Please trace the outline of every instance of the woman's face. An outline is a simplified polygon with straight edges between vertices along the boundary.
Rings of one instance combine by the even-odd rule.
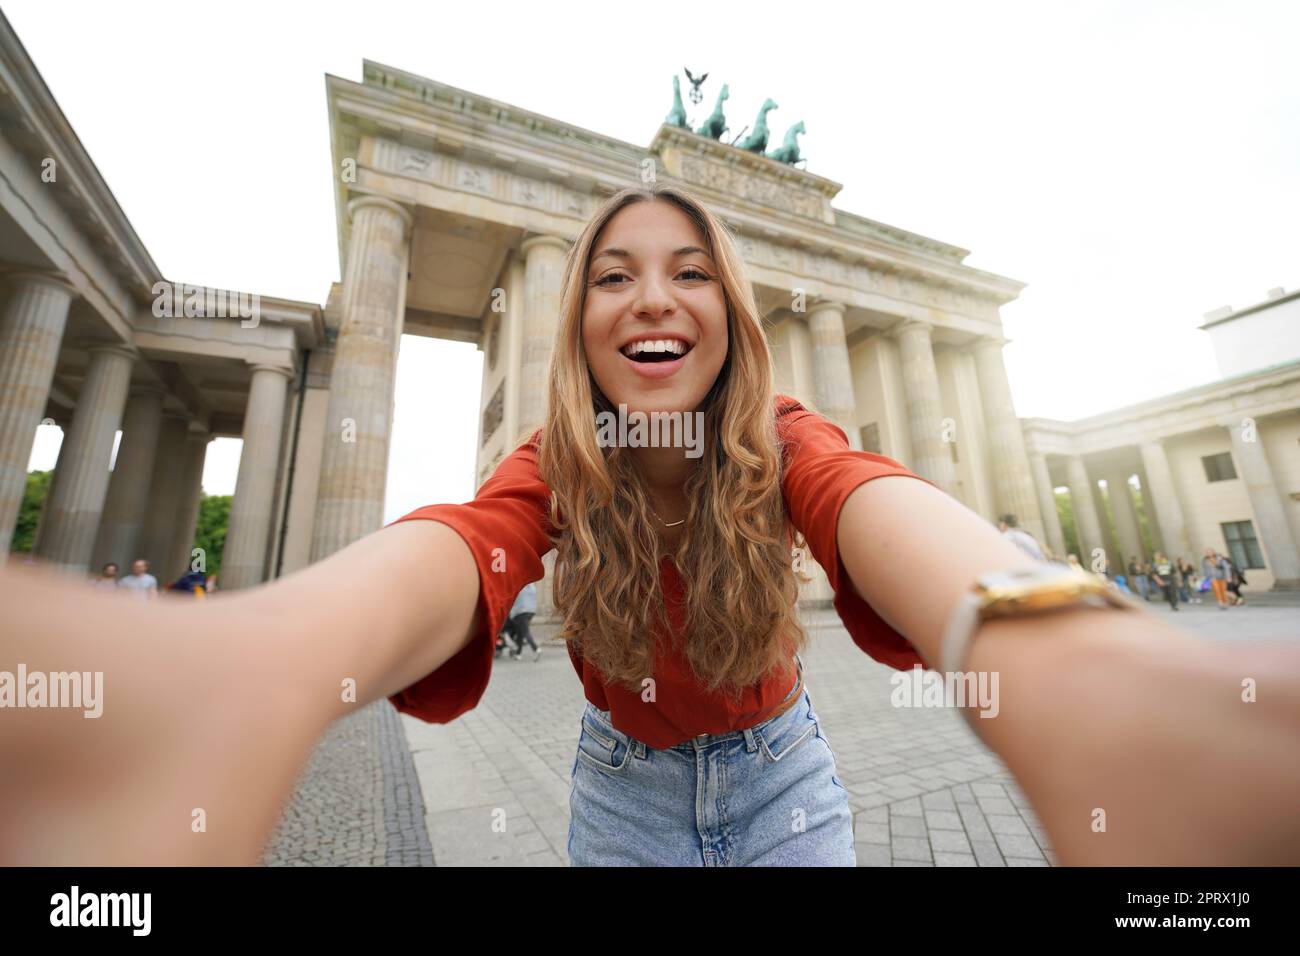
[[[615,215],[596,238],[586,278],[588,286],[582,320],[583,346],[595,382],[616,408],[623,403],[629,411],[696,411],[714,383],[726,357],[728,346],[727,310],[722,286],[705,238],[686,214],[669,201],[646,201],[630,204]],[[637,342],[660,343],[632,358],[624,351]]]

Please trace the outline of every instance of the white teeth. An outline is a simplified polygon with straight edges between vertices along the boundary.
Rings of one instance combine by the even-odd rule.
[[[669,352],[679,355],[685,354],[688,349],[686,343],[680,340],[647,340],[629,344],[622,350],[624,354],[630,357],[643,352]]]

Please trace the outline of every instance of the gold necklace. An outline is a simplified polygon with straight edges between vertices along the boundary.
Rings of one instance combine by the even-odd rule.
[[[684,523],[686,519],[684,518],[676,522],[670,523],[665,522],[654,510],[652,507],[650,509],[653,515],[667,528],[675,527]]]

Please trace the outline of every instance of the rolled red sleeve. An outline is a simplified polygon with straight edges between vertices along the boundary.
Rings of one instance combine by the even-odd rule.
[[[901,475],[932,483],[886,456],[851,449],[843,429],[784,395],[779,397],[777,409],[778,434],[784,443],[785,467],[783,494],[792,525],[802,533],[815,560],[824,569],[834,593],[833,606],[858,647],[874,659],[902,671],[919,664],[927,666],[907,639],[886,623],[868,603],[859,596],[838,553],[837,534],[840,512],[848,496],[861,484],[882,476]]]
[[[526,584],[540,580],[545,573],[541,558],[551,549],[549,512],[550,492],[538,469],[539,431],[504,460],[471,501],[464,504],[439,504],[422,507],[397,520],[436,520],[454,529],[470,548],[478,571],[480,628],[465,647],[435,671],[389,698],[397,709],[432,723],[446,723],[477,706],[488,684],[495,655],[495,643],[517,595]]]

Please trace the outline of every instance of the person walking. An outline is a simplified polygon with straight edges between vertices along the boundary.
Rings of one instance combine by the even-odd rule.
[[[516,646],[508,653],[512,659],[518,660],[522,658],[523,645],[526,641],[533,650],[533,661],[540,659],[540,650],[535,643],[531,634],[529,625],[536,612],[537,605],[535,584],[530,582],[521,589],[510,612],[508,627]]]
[[[1156,552],[1153,564],[1153,581],[1162,591],[1172,610],[1179,611],[1176,590],[1176,577],[1177,571],[1173,563],[1161,552]]]
[[[1241,593],[1241,587],[1247,583],[1243,570],[1229,557],[1225,556],[1228,567],[1228,576],[1226,580],[1226,587],[1232,596],[1232,604],[1237,605],[1242,605],[1246,603]]]
[[[999,529],[1004,536],[1028,555],[1037,561],[1046,563],[1047,559],[1035,538],[1020,528],[1015,515],[1009,513],[1002,516],[998,522]]]
[[[118,586],[117,577],[119,569],[117,563],[109,562],[104,565],[99,576],[91,579],[90,585],[97,590],[116,591]]]
[[[1202,563],[1202,575],[1209,580],[1216,601],[1221,610],[1226,610],[1229,604],[1227,596],[1227,580],[1230,573],[1227,559],[1217,554],[1213,548],[1207,548]]]
[[[1176,560],[1176,577],[1180,598],[1184,604],[1200,603],[1198,598],[1194,602],[1195,574],[1195,568],[1180,554]]]
[[[130,591],[137,600],[144,601],[152,601],[158,597],[158,583],[156,579],[149,571],[149,562],[144,559],[136,559],[132,564],[132,572],[118,581],[118,587]]]
[[[1143,601],[1149,601],[1150,581],[1148,565],[1143,561],[1139,561],[1135,556],[1131,556],[1129,563],[1129,574],[1132,585]]]

